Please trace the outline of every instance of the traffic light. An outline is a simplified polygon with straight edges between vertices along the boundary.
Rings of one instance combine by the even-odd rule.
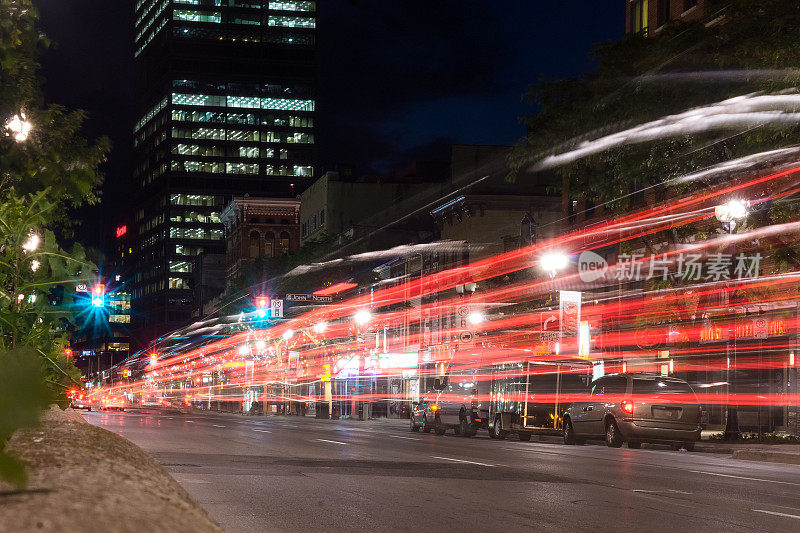
[[[92,303],[93,307],[100,308],[105,306],[105,284],[95,284],[92,289]]]
[[[256,299],[256,313],[259,318],[266,318],[268,307],[269,309],[270,300],[269,296],[258,296]]]

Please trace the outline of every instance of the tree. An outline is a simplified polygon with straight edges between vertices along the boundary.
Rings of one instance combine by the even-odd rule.
[[[30,0],[0,0],[0,476],[22,486],[26,480],[20,464],[1,451],[17,428],[35,425],[42,408],[52,401],[66,402],[68,388],[79,386],[79,374],[65,350],[70,329],[77,322],[79,306],[74,295],[76,284],[88,284],[95,269],[79,244],[68,251],[58,244],[54,230],[65,236],[74,225],[69,216],[71,209],[86,204],[98,203],[103,176],[98,168],[104,161],[109,145],[105,138],[90,144],[79,134],[85,115],[79,111],[69,112],[59,105],[44,106],[38,73],[38,54],[50,43],[39,33],[37,12]],[[15,118],[31,123],[31,134],[25,138],[12,135],[9,126]]]
[[[577,79],[542,81],[531,88],[528,99],[540,109],[526,120],[529,133],[525,142],[517,146],[511,157],[512,166],[518,171],[538,164],[549,155],[565,153],[586,142],[670,115],[750,93],[774,94],[797,87],[800,76],[800,52],[793,41],[800,26],[800,13],[792,3],[774,1],[718,0],[707,3],[709,21],[676,23],[664,28],[657,37],[628,36],[623,40],[598,46],[593,53],[598,65],[596,72]],[[721,127],[694,134],[673,134],[644,142],[622,144],[572,161],[556,168],[562,182],[553,185],[569,199],[584,198],[596,204],[608,204],[613,212],[628,209],[634,191],[663,183],[674,177],[730,159],[796,143],[798,124],[790,122],[750,128],[735,126]],[[708,182],[698,182],[697,187],[706,187]]]

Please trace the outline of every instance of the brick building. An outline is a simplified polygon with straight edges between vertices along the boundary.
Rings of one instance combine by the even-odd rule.
[[[665,26],[670,22],[679,21],[691,21],[701,19],[705,14],[705,5],[708,0],[625,0],[627,8],[626,15],[626,33],[631,34],[640,33],[647,36],[655,36]]]
[[[221,214],[220,219],[225,226],[227,247],[226,252],[227,279],[232,279],[241,275],[247,265],[262,262],[266,269],[270,259],[297,252],[300,246],[300,199],[251,198],[246,196],[234,198]]]

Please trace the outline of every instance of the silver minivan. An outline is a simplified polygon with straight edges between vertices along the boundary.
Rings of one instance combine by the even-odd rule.
[[[597,379],[591,383],[586,400],[572,403],[564,413],[563,426],[564,444],[578,444],[588,439],[605,437],[608,447],[620,447],[626,441],[629,448],[639,448],[643,442],[671,444],[675,449],[684,448],[691,451],[701,434],[700,423],[701,408],[694,392],[688,383],[677,378],[651,374],[610,374]]]

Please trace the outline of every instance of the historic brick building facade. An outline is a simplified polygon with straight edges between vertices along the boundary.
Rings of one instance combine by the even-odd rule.
[[[297,252],[300,246],[300,199],[252,198],[245,196],[234,198],[221,214],[221,220],[225,226],[227,247],[226,254],[227,278],[232,279],[242,275],[245,265],[262,262],[266,268],[270,259]]]

